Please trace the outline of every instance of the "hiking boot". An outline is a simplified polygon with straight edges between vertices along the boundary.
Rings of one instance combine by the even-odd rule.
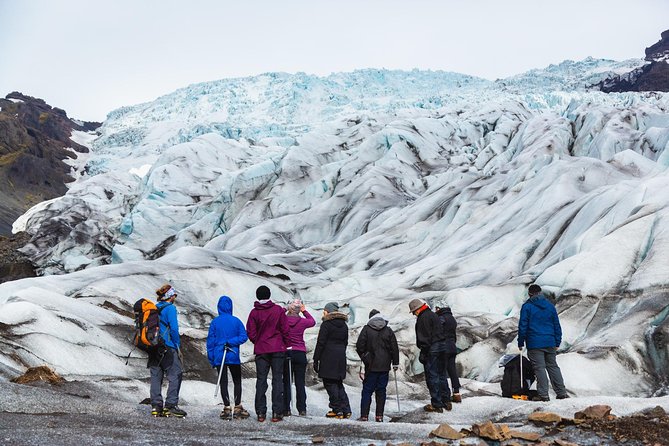
[[[452,403],[450,402],[446,402],[445,405],[444,409],[447,411],[451,411],[452,409]]]
[[[154,417],[160,417],[164,416],[162,414],[163,410],[162,406],[152,406],[152,408],[151,415]]]
[[[564,394],[566,395],[559,395],[555,398],[560,399],[566,399],[570,398],[568,394]]]
[[[232,410],[230,406],[225,406],[223,410],[220,415],[220,418],[225,419],[233,418],[232,417]]]
[[[186,417],[187,413],[183,410],[181,409],[177,406],[172,406],[174,407],[165,407],[162,412],[162,416],[166,417],[170,417],[181,418]]]
[[[356,420],[359,421],[364,422],[368,421],[368,416],[361,416]]]
[[[453,393],[452,398],[452,402],[457,403],[461,403],[462,401],[462,399],[460,393]]]
[[[249,418],[250,415],[248,411],[244,409],[242,405],[241,404],[234,406],[233,414],[234,418],[238,418],[243,419]]]
[[[435,407],[430,404],[428,404],[424,406],[424,411],[429,412],[442,413],[443,411],[444,410],[440,407]]]
[[[283,420],[283,415],[275,413],[272,416],[271,421],[274,422],[279,422]]]
[[[290,410],[289,410],[285,412],[284,411],[283,417],[288,417],[292,416],[292,414]]]
[[[257,417],[258,422],[264,422],[266,418],[266,415],[264,414],[258,414]]]
[[[336,412],[335,418],[338,419],[343,419],[345,418],[345,414],[342,412],[338,412],[337,414]]]
[[[328,418],[333,418],[337,417],[337,413],[331,410],[328,412],[327,412],[325,416]]]
[[[383,415],[376,415],[375,417],[375,421],[378,422],[383,422]]]
[[[350,412],[347,412],[343,413],[343,418],[348,419],[350,419],[352,417],[352,413]]]
[[[305,411],[299,411],[299,416],[307,416],[307,412]]]
[[[550,401],[550,399],[549,397],[545,397],[539,396],[538,395],[531,398],[531,401],[538,402],[546,402]]]

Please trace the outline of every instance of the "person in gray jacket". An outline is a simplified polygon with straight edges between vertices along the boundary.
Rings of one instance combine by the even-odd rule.
[[[399,351],[397,342],[394,332],[388,325],[388,321],[382,316],[378,310],[373,309],[369,314],[369,322],[363,327],[356,343],[356,350],[365,365],[365,370],[361,400],[361,415],[358,421],[367,421],[371,405],[371,397],[374,392],[376,402],[375,419],[378,423],[383,421],[384,410],[386,399],[386,390],[389,380],[389,372],[392,364],[393,369],[397,370],[399,362]]]

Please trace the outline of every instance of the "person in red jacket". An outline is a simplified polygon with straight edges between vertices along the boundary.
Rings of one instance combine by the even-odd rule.
[[[282,421],[284,410],[283,383],[283,370],[286,353],[286,347],[289,341],[289,331],[286,316],[283,308],[271,301],[271,293],[269,288],[263,285],[257,288],[256,293],[257,300],[249,315],[246,327],[248,337],[254,345],[254,349],[257,380],[256,382],[255,409],[258,421],[262,422],[266,420],[267,406],[266,392],[268,388],[267,380],[270,370],[272,374],[272,422]]]
[[[309,328],[314,327],[316,323],[314,319],[306,309],[300,299],[296,299],[288,304],[286,313],[289,329],[289,341],[286,361],[284,367],[284,397],[285,405],[284,416],[291,416],[291,381],[294,383],[296,395],[296,406],[300,416],[306,416],[306,400],[305,379],[307,362],[306,349],[306,345],[304,341],[304,331]]]

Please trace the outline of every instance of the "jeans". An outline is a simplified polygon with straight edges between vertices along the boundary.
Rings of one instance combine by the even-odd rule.
[[[284,386],[284,394],[285,408],[283,413],[288,413],[291,409],[292,392],[291,385],[291,379],[295,388],[296,398],[296,405],[298,412],[306,412],[306,400],[305,379],[307,363],[307,357],[305,352],[294,350],[287,352],[286,360],[284,364],[283,380]]]
[[[241,404],[242,389],[241,380],[241,364],[225,364],[223,372],[219,383],[221,390],[221,395],[225,406],[230,406],[230,402],[228,388],[228,369],[232,377],[234,392],[234,401],[235,405]],[[220,374],[220,366],[215,368]]]
[[[431,398],[431,406],[439,408],[443,408],[446,402],[450,401],[450,391],[448,383],[448,378],[446,370],[446,360],[445,343],[442,347],[441,343],[435,343],[430,349],[426,370],[427,380]]]
[[[272,401],[272,413],[277,414],[282,414],[284,406],[283,391],[283,369],[285,358],[285,352],[272,353],[257,355],[255,359],[257,380],[256,381],[255,410],[257,415],[266,415],[267,411],[267,405],[266,392],[268,388],[267,379],[271,369],[272,374],[272,391],[271,395]]]
[[[550,347],[552,348],[528,349],[528,356],[532,364],[537,383],[537,393],[539,397],[545,398],[549,398],[548,389],[548,380],[549,378],[554,391],[559,396],[566,396],[567,394],[562,375],[559,367],[556,361],[556,347]]]
[[[446,355],[446,369],[448,376],[450,380],[453,393],[459,393],[460,385],[459,379],[456,366],[456,353],[450,354],[450,353]]]
[[[329,397],[329,406],[333,412],[346,414],[352,412],[347,394],[343,385],[343,380],[323,378],[324,385]]]
[[[361,416],[368,416],[370,410],[372,393],[375,393],[376,407],[375,412],[376,416],[383,416],[386,399],[386,390],[389,380],[389,372],[367,372],[363,381],[363,386],[361,394]]]
[[[165,403],[165,407],[174,407],[178,405],[180,388],[182,380],[182,367],[176,350],[168,347],[162,355],[157,356],[155,363],[151,361],[150,370],[151,381],[150,386],[150,397],[152,406],[163,407],[162,386],[164,377],[166,377],[168,382],[168,388]]]

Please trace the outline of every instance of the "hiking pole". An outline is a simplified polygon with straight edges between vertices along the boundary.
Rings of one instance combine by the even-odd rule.
[[[397,370],[396,368],[393,368],[395,384],[396,389],[396,393],[398,409],[398,413],[401,411],[400,406],[400,400],[398,388],[397,373],[396,374]]]
[[[519,360],[520,368],[520,380],[521,385],[520,390],[521,388],[521,395],[524,390],[523,368],[523,355],[524,347],[525,346],[521,347],[520,356],[520,362]]]
[[[223,351],[223,356],[220,368],[215,390],[214,399],[216,399],[218,395],[218,391],[220,384],[221,379],[224,368],[225,360],[228,349],[225,345]]]
[[[288,390],[288,394],[287,396],[289,403],[287,408],[289,412],[290,411],[292,406],[292,397],[291,399],[292,393],[292,369],[291,365],[292,361],[292,347],[287,347],[288,377],[288,384],[289,382]]]

